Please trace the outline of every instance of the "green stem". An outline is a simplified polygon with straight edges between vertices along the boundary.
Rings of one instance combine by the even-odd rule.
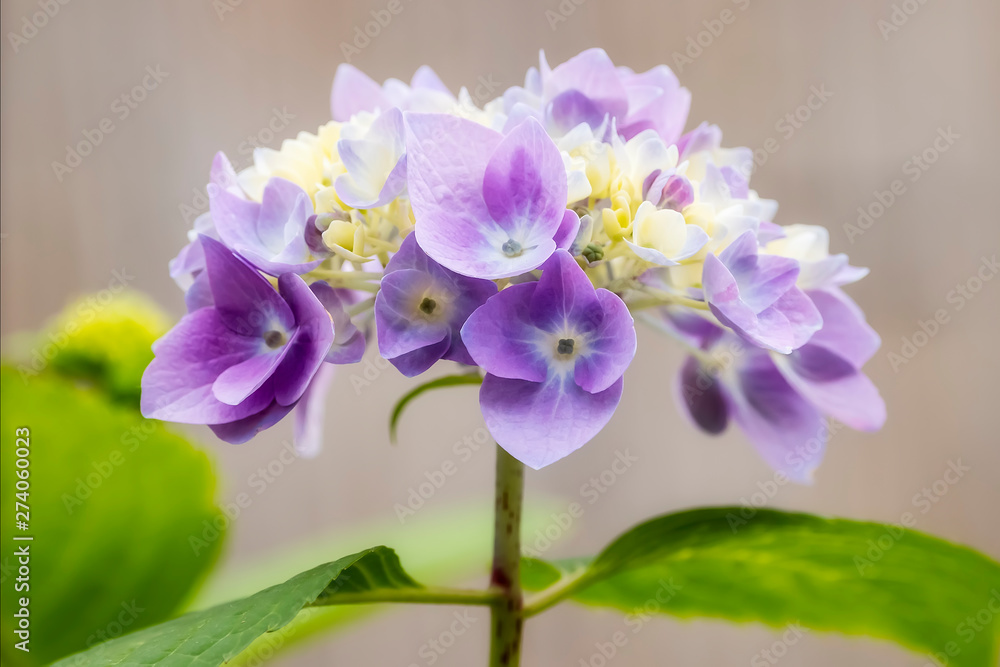
[[[491,581],[491,588],[500,594],[491,607],[492,625],[490,655],[490,667],[518,667],[520,659],[523,620],[522,611],[523,599],[520,581],[520,537],[524,474],[523,465],[498,445],[496,462],[494,552]]]
[[[556,583],[532,596],[524,602],[523,617],[528,618],[541,613],[569,597],[581,587],[586,584],[588,580],[585,576],[586,570],[584,569],[577,574],[565,576]]]

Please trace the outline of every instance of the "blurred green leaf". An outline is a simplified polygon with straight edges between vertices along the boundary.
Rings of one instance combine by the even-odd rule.
[[[14,594],[11,579],[18,568],[14,550],[26,543],[4,538],[0,550],[4,574],[0,648],[5,665],[30,665],[44,663],[102,641],[166,619],[186,601],[218,555],[223,517],[214,502],[215,480],[208,458],[181,437],[168,431],[158,422],[146,420],[134,409],[111,403],[100,392],[83,389],[53,374],[23,378],[18,370],[6,365],[0,371],[3,400],[0,409],[3,459],[0,480],[0,522],[4,535],[31,535],[30,592]],[[30,428],[29,530],[15,530],[15,428]],[[30,595],[31,652],[26,654],[12,647],[16,640],[12,625],[19,595]]]
[[[170,326],[170,319],[152,300],[138,292],[120,289],[117,293],[110,289],[84,296],[70,304],[30,341],[30,349],[22,350],[16,366],[24,378],[35,377],[47,370],[92,384],[116,400],[138,406],[141,376],[153,357],[151,346]]]
[[[417,590],[422,588],[402,568],[394,551],[385,547],[375,547],[314,568],[249,597],[186,615],[163,624],[132,634],[56,663],[57,665],[82,667],[92,665],[161,665],[165,667],[215,667],[233,658],[260,636],[278,631],[291,621],[305,607],[334,603],[338,596],[384,591]]]
[[[448,387],[466,385],[481,385],[483,381],[482,377],[477,373],[468,373],[445,376],[423,383],[406,394],[396,403],[390,417],[389,429],[391,442],[395,443],[397,439],[397,432],[398,422],[409,403],[424,393],[431,390]]]
[[[690,510],[653,519],[621,535],[594,559],[578,559],[551,563],[527,558],[524,565],[524,586],[534,590],[552,586],[528,603],[533,614],[567,597],[586,604],[614,607],[628,612],[661,613],[684,617],[708,616],[743,622],[759,621],[776,627],[793,622],[812,629],[887,639],[924,653],[940,653],[949,666],[990,667],[996,665],[1000,624],[1000,564],[971,549],[897,526],[763,510],[746,519],[742,506]]]

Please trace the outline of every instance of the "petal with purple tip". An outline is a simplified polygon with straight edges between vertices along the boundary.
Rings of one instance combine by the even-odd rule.
[[[618,129],[627,140],[645,129],[654,129],[668,145],[674,143],[681,135],[690,109],[691,93],[685,88],[681,87],[677,78],[668,66],[661,65],[639,74],[630,73],[620,77],[626,91],[628,103],[628,112]]]
[[[786,354],[805,343],[822,326],[822,318],[810,299],[794,285],[798,274],[798,265],[796,260],[757,254],[757,240],[751,230],[742,234],[718,256],[710,254],[705,259],[702,279],[705,296],[711,310],[720,321],[754,344]]]
[[[383,94],[380,85],[354,66],[345,63],[338,66],[333,85],[331,96],[331,108],[333,120],[344,122],[349,121],[355,114],[365,111],[371,112],[377,109],[388,109],[390,105]]]
[[[222,440],[230,444],[242,444],[253,438],[256,434],[273,426],[286,416],[291,409],[291,406],[283,406],[273,401],[269,406],[259,412],[244,418],[224,423],[209,425],[213,432]]]
[[[875,353],[881,345],[880,337],[865,320],[860,308],[845,294],[839,290],[811,290],[806,292],[819,311],[823,319],[823,327],[809,339],[809,344],[823,347],[846,359],[856,368],[861,368]]]
[[[766,461],[774,468],[798,483],[810,483],[813,471],[823,457],[828,430],[819,412],[791,386],[766,354],[756,354],[739,369],[737,385],[730,394],[733,405],[733,417]]]
[[[206,256],[206,269],[216,308],[222,320],[233,331],[244,336],[260,337],[268,330],[279,330],[290,331],[296,323],[292,311],[265,278],[217,241],[202,235],[200,239]]]
[[[260,349],[267,350],[262,339],[259,343],[258,353],[246,360],[230,367],[220,374],[212,386],[213,395],[222,402],[231,405],[238,405],[245,400],[268,380],[281,362],[288,350],[288,346],[283,346],[279,349],[268,351],[262,354]]]
[[[484,277],[496,272],[496,265],[506,258],[484,235],[485,223],[491,219],[483,197],[483,177],[491,156],[503,136],[472,121],[442,114],[426,114],[408,113],[407,118],[407,158],[408,192],[416,221],[415,234],[421,248],[438,263],[461,274]]]
[[[544,340],[536,325],[529,317],[528,309],[539,283],[526,283],[510,286],[491,298],[471,315],[461,329],[461,337],[473,360],[488,372],[501,377],[536,382],[543,382],[548,375],[548,365],[541,350]]]
[[[547,65],[542,65],[542,81],[545,95],[550,100],[567,91],[577,91],[587,98],[600,116],[597,122],[607,114],[614,118],[624,117],[628,109],[627,92],[612,61],[603,49],[593,48],[584,51],[547,72]]]
[[[564,213],[559,227],[554,237],[554,240],[558,249],[569,250],[575,241],[579,233],[581,226],[581,219],[575,211],[567,209]]]
[[[714,435],[722,433],[728,427],[729,411],[727,400],[719,378],[704,369],[694,357],[687,357],[677,377],[676,393],[682,413],[687,415],[696,426],[707,433]]]
[[[325,361],[332,364],[348,364],[355,363],[361,360],[364,354],[366,343],[364,335],[353,323],[344,308],[344,300],[340,294],[327,283],[319,281],[311,284],[310,288],[327,311],[333,323],[334,329],[334,341]]]
[[[376,329],[379,350],[382,356],[390,361],[399,356],[442,341],[449,337],[449,328],[446,321],[421,316],[420,307],[425,294],[433,290],[434,282],[430,274],[414,269],[402,269],[389,272],[383,279],[375,303]]]
[[[427,371],[438,361],[442,359],[451,346],[451,337],[446,333],[443,338],[439,341],[389,359],[395,368],[406,377],[415,377]]]
[[[480,404],[487,427],[497,443],[513,456],[533,469],[540,469],[571,454],[597,435],[610,420],[621,398],[624,379],[619,379],[604,391],[594,394],[586,392],[574,382],[571,375],[557,375],[543,384],[503,378],[487,374],[480,391]]]
[[[329,315],[321,302],[300,277],[291,273],[281,275],[278,281],[281,294],[291,307],[295,317],[295,330],[287,344],[288,349],[274,374],[275,382],[275,398],[280,405],[291,405],[300,398],[330,350],[334,339],[333,325]]]
[[[615,294],[605,289],[599,289],[596,294],[603,312],[603,318],[598,328],[591,335],[583,337],[582,349],[576,361],[574,371],[575,382],[588,393],[598,393],[605,390],[622,377],[635,355],[637,342],[633,319],[623,301]]]
[[[820,411],[842,422],[850,428],[866,431],[875,431],[883,426],[886,418],[886,406],[877,389],[868,377],[854,368],[845,360],[817,346],[807,344],[787,357],[781,357],[774,360],[787,381],[806,399]]]
[[[260,388],[239,405],[229,405],[217,399],[212,392],[213,384],[224,371],[255,356],[259,351],[260,343],[259,339],[237,334],[226,324],[215,309],[203,308],[187,315],[153,346],[155,357],[145,371],[142,380],[141,410],[144,417],[184,423],[209,424],[241,419],[264,409],[273,399],[273,391],[267,386]]]
[[[542,267],[542,274],[528,304],[528,315],[535,326],[547,332],[554,333],[570,329],[576,334],[593,331],[599,326],[603,318],[603,310],[592,283],[573,257],[563,249],[554,253]]]

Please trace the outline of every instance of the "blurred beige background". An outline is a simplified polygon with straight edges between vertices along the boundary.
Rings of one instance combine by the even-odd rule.
[[[754,175],[753,186],[782,205],[777,221],[826,224],[834,251],[846,251],[873,274],[851,289],[885,342],[868,369],[890,406],[889,423],[880,434],[837,433],[813,487],[781,487],[771,506],[891,522],[915,508],[913,498],[958,460],[972,469],[919,519],[916,527],[999,555],[1000,453],[998,410],[1000,279],[983,282],[971,299],[948,294],[1000,251],[996,201],[1000,147],[1000,4],[992,0],[897,2],[897,29],[887,33],[894,10],[892,0],[786,1],[521,0],[485,3],[456,0],[402,0],[403,11],[350,60],[375,78],[408,78],[420,63],[430,64],[453,89],[485,79],[515,85],[543,47],[554,64],[594,44],[638,71],[666,61],[694,95],[690,126],[704,119],[721,125],[727,144],[760,148],[772,136],[780,147]],[[224,149],[240,167],[248,163],[252,141],[270,145],[327,121],[330,84],[343,49],[387,2],[223,0],[212,2],[68,2],[36,32],[23,22],[41,10],[34,0],[4,0],[2,7],[2,329],[4,334],[39,325],[77,293],[106,288],[117,269],[179,316],[183,302],[165,267],[186,239],[185,206],[198,208],[213,152]],[[287,467],[237,520],[224,566],[230,569],[304,536],[396,521],[393,506],[453,454],[452,444],[482,427],[473,390],[456,389],[426,398],[404,418],[400,446],[388,445],[385,416],[408,383],[391,369],[357,392],[346,369],[330,396],[328,448],[318,460]],[[669,385],[681,358],[669,342],[643,329],[637,363],[629,370],[625,398],[611,425],[579,454],[528,478],[528,502],[551,496],[559,507],[580,499],[580,486],[610,466],[618,449],[640,460],[588,509],[571,536],[557,542],[547,556],[591,553],[625,527],[656,513],[699,504],[740,503],[772,475],[737,430],[713,440],[689,427],[675,410]],[[748,665],[781,634],[762,627],[658,619],[633,637],[609,665]],[[281,665],[429,665],[421,646],[447,628],[453,609],[403,608],[281,660]],[[583,666],[622,624],[621,614],[564,606],[528,625],[525,665]],[[811,633],[789,649],[780,664],[921,666],[925,660],[884,643]],[[290,429],[286,423],[241,448],[224,445],[201,433],[225,472],[224,501],[247,489],[253,471],[272,460]],[[420,511],[489,502],[493,457],[488,450],[473,456]],[[482,665],[488,624],[484,615],[434,665]],[[895,369],[889,358],[940,308],[950,319],[908,362]],[[71,172],[56,174],[51,164],[108,118],[114,128]],[[844,231],[897,178],[906,190],[860,237]],[[814,85],[833,95],[791,133],[775,124],[806,102]],[[731,21],[682,67],[674,59],[726,10]],[[158,70],[159,83],[129,108],[121,98],[148,75]],[[911,157],[925,152],[935,162],[914,172]],[[940,129],[959,137],[933,148]]]

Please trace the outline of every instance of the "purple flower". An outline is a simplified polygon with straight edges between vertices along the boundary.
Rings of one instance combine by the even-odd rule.
[[[566,250],[559,250],[545,263],[540,281],[511,285],[491,298],[470,317],[462,329],[462,337],[472,357],[487,373],[480,394],[480,403],[488,429],[502,448],[536,470],[557,461],[584,445],[608,423],[622,396],[623,376],[636,351],[636,338],[633,320],[621,298],[608,290],[594,288],[584,272]]]
[[[333,120],[347,122],[355,115],[362,112],[386,111],[392,108],[420,111],[445,111],[457,102],[454,96],[430,67],[422,66],[415,72],[410,85],[396,79],[389,79],[382,86],[350,64],[341,64],[337,69],[331,95],[331,108]]]
[[[338,153],[348,172],[336,178],[336,191],[344,203],[353,208],[366,209],[384,206],[401,194],[406,184],[405,132],[402,114],[398,109],[392,108],[381,113],[374,121],[364,136],[355,138],[343,137],[337,144]]]
[[[726,332],[716,344],[716,349],[723,349],[721,357],[731,364],[720,371],[704,367],[693,356],[687,359],[680,370],[678,393],[685,411],[700,429],[716,435],[726,429],[731,419],[737,423],[769,465],[792,480],[801,483],[810,483],[812,473],[823,457],[828,430],[819,410],[793,388],[778,369],[767,351],[747,345],[740,339]]]
[[[606,116],[623,121],[628,111],[628,93],[612,61],[602,49],[594,48],[583,52],[550,70],[542,52],[540,60],[541,83],[546,114],[560,133],[566,133],[580,123],[585,123],[594,128],[600,126]]]
[[[647,129],[652,129],[669,145],[675,143],[681,135],[687,120],[691,102],[691,92],[685,88],[681,87],[676,76],[666,65],[660,65],[643,73],[635,73],[627,68],[618,68],[618,74],[627,94],[628,110],[626,117],[618,124],[619,131],[626,140]]]
[[[672,315],[667,323],[689,343],[704,350],[717,360],[717,367],[706,366],[694,357],[688,357],[679,375],[678,392],[684,410],[701,429],[714,434],[724,431],[731,418],[739,425],[764,458],[774,468],[796,482],[809,482],[823,455],[830,428],[823,416],[829,416],[852,428],[867,431],[880,429],[886,418],[885,404],[874,385],[860,370],[881,344],[878,336],[865,321],[859,308],[839,290],[808,292],[823,318],[824,325],[805,345],[784,356],[744,344],[741,339],[694,315]]]
[[[261,203],[256,203],[229,189],[215,189],[210,192],[210,212],[220,239],[229,247],[263,272],[276,276],[290,272],[302,274],[314,269],[323,260],[313,258],[306,240],[306,224],[314,212],[309,195],[297,185],[284,179],[275,177],[270,179],[264,189]],[[221,153],[216,156],[216,162],[226,159]]]
[[[682,87],[668,66],[663,65],[638,74],[627,68],[615,66],[604,49],[592,48],[551,69],[542,52],[539,70],[529,70],[524,87],[513,87],[503,94],[506,114],[516,123],[529,115],[538,119],[555,135],[563,135],[583,122],[596,130],[609,118],[615,122],[619,134],[627,140],[647,129],[654,130],[668,145],[677,141],[686,122],[691,100],[690,92]]]
[[[651,173],[644,184],[644,199],[653,203],[659,208],[666,208],[680,212],[687,206],[693,203],[695,199],[693,186],[685,176],[667,172],[657,169]]]
[[[265,278],[217,241],[201,236],[213,305],[190,313],[152,347],[156,356],[143,375],[141,409],[145,417],[177,422],[210,425],[221,439],[234,443],[245,442],[260,430],[271,427],[295,406],[335,346],[334,318],[314,291],[299,276],[289,273],[279,276],[277,293]],[[357,352],[353,332],[345,332],[349,348]]]
[[[705,297],[712,311],[720,321],[751,343],[786,354],[802,346],[822,325],[822,318],[816,307],[804,292],[795,286],[799,273],[799,264],[795,259],[759,254],[757,238],[752,230],[742,234],[718,256],[711,254],[706,256],[702,279]]]
[[[881,342],[877,333],[868,325],[860,308],[840,290],[835,288],[827,290],[811,290],[806,293],[818,309],[823,319],[823,327],[811,337],[807,343],[786,356],[773,355],[776,365],[790,385],[822,412],[857,430],[872,431],[880,429],[886,420],[886,407],[875,386],[860,370],[879,348]]]
[[[422,251],[412,233],[403,242],[399,250],[389,261],[375,304],[376,331],[380,354],[405,375],[412,377],[424,372],[440,359],[446,359],[469,365],[474,364],[460,336],[460,329],[471,313],[497,292],[496,284],[491,281],[461,276],[436,263]]]
[[[571,243],[576,232],[567,233],[567,227],[580,224],[576,216],[566,209],[568,186],[561,153],[537,121],[529,118],[505,136],[471,121],[442,114],[407,114],[408,191],[416,221],[415,233],[421,248],[434,260],[459,274],[480,278],[496,279],[519,275],[539,267],[555,250],[559,242]]]

